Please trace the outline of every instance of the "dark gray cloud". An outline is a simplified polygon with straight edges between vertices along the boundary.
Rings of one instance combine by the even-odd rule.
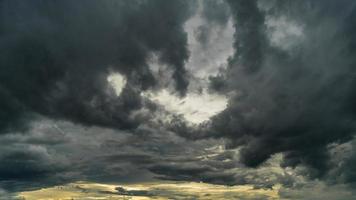
[[[326,191],[329,183],[332,194],[339,188],[346,190],[355,183],[355,113],[355,29],[356,9],[353,0],[317,0],[287,1],[278,0],[176,1],[156,0],[90,1],[18,1],[2,0],[0,6],[0,187],[12,191],[17,191],[78,180],[113,182],[135,182],[159,179],[197,181],[229,185],[251,184],[258,188],[271,188],[278,184],[283,185],[280,194],[286,198],[307,199],[297,190],[309,192],[310,184],[316,183],[315,191]],[[184,96],[188,89],[189,80],[207,84],[208,92],[215,92],[229,98],[227,109],[201,124],[192,125],[180,115],[170,113],[141,95],[141,91],[158,90],[170,79],[172,79],[177,95]],[[218,54],[219,49],[207,49],[221,32],[228,39],[227,28],[232,19],[235,32],[233,46],[235,51],[227,61],[227,66],[220,62],[221,66],[212,67],[205,55]],[[107,81],[108,74],[117,72],[125,76],[127,83],[119,97]],[[151,56],[157,56],[159,64],[168,66],[167,73],[173,77],[161,77],[149,68]],[[192,60],[186,70],[185,65],[189,58],[188,33],[194,33],[193,52],[199,59]],[[192,72],[201,72],[206,63],[206,82]],[[186,21],[193,16],[194,20],[185,27]],[[341,195],[348,197],[355,194],[346,192]],[[125,191],[127,194],[146,191]],[[210,77],[208,72],[218,72]],[[310,180],[316,177],[323,178],[319,180]]]
[[[261,62],[263,59],[265,49],[266,37],[264,33],[264,16],[262,12],[258,9],[257,5],[257,1],[245,1],[226,1],[229,3],[234,20],[235,24],[235,35],[236,39],[234,44],[236,52],[235,59],[231,61],[237,63],[233,63],[243,68],[247,74],[257,71],[260,68]]]
[[[56,118],[62,118],[89,125],[98,125],[124,128],[128,128],[136,126],[135,122],[128,120],[128,114],[132,111],[141,107],[141,99],[135,88],[141,90],[154,86],[155,81],[147,65],[146,60],[153,51],[159,55],[160,60],[172,67],[176,88],[183,96],[188,84],[184,63],[189,55],[186,44],[187,38],[182,26],[194,10],[193,1],[176,1],[169,3],[165,1],[113,1],[109,0],[80,2],[66,1],[45,1],[37,0],[29,2],[4,0],[0,2],[1,16],[0,30],[1,54],[0,61],[1,129],[10,129],[25,123],[27,115],[37,113]],[[120,72],[126,76],[129,83],[120,98],[108,94],[106,78],[110,70]]]
[[[233,156],[226,153],[218,156],[217,161],[201,162],[205,154],[211,151],[205,149],[222,142],[213,140],[189,141],[165,130],[142,128],[133,133],[97,127],[87,127],[63,121],[42,120],[31,123],[29,130],[25,133],[2,134],[0,137],[1,149],[0,157],[2,161],[0,168],[0,187],[13,191],[27,190],[79,180],[85,180],[97,182],[116,182],[127,183],[145,181],[151,181],[159,177],[164,178],[167,172],[163,170],[156,171],[154,169],[172,162],[171,179],[178,180],[189,180],[181,178],[191,165],[203,164],[216,173],[219,168],[223,170],[227,164],[219,163],[221,159]],[[190,180],[195,180],[203,179],[203,176],[193,178],[198,174],[190,173]],[[173,169],[182,164],[181,171]],[[218,182],[212,180],[209,182]]]
[[[354,17],[356,11],[352,1],[305,1],[296,2],[288,1],[228,1],[234,16],[236,32],[235,53],[226,72],[226,81],[230,90],[234,94],[227,109],[213,118],[209,132],[217,137],[225,136],[232,139],[232,147],[241,146],[241,161],[248,166],[256,167],[275,153],[282,152],[286,154],[284,166],[295,166],[301,163],[314,168],[313,175],[323,175],[329,168],[329,156],[327,152],[327,144],[345,142],[353,137],[355,128],[354,95],[355,83],[354,79],[355,51],[353,44],[355,40]],[[282,43],[284,38],[288,38],[289,44]],[[338,12],[344,10],[342,15]]]
[[[126,190],[125,188],[121,187],[117,187],[114,189],[116,189],[118,194],[132,196],[147,196],[145,197],[155,196],[152,193],[152,192],[145,190]]]

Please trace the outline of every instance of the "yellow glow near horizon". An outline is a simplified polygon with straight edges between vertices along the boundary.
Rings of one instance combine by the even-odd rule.
[[[277,186],[272,189],[254,189],[253,186],[248,185],[234,186],[228,186],[191,182],[179,182],[164,181],[158,182],[132,184],[125,184],[115,185],[84,182],[77,182],[64,185],[41,189],[40,190],[24,192],[19,193],[18,197],[28,200],[87,200],[91,199],[104,200],[117,200],[121,199],[142,200],[156,199],[157,200],[180,199],[200,199],[204,200],[221,199],[231,200],[242,199],[246,200],[251,199],[262,199],[275,200],[279,199]],[[141,194],[132,193],[124,195],[119,193],[115,188],[119,186],[128,191],[144,191],[147,193]]]

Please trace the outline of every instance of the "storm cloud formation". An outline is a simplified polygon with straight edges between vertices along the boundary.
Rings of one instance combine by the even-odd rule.
[[[281,195],[291,198],[315,183],[315,190],[324,190],[327,184],[332,188],[347,190],[356,182],[355,168],[356,76],[356,4],[351,0],[228,0],[224,1],[160,0],[45,1],[37,0],[29,1],[1,0],[0,8],[0,187],[15,191],[29,189],[29,182],[35,187],[79,180],[136,182],[156,179],[198,181],[227,185],[250,184],[257,188],[271,188],[282,184]],[[197,99],[202,96],[213,102],[212,97],[229,100],[224,110],[200,124],[195,124],[154,99],[149,99],[151,93],[175,109],[187,104],[191,93]],[[107,78],[115,72],[126,79],[121,93],[117,94]],[[187,106],[185,111],[194,117],[194,105],[207,105],[200,103]],[[233,40],[216,46],[219,36]],[[186,101],[170,102],[185,95]],[[158,97],[164,89],[166,97]]]
[[[273,3],[265,1],[231,1],[230,5],[235,18],[236,36],[236,55],[232,58],[227,70],[227,79],[228,85],[235,94],[230,101],[230,107],[212,119],[212,127],[218,136],[224,135],[232,139],[233,146],[244,146],[241,150],[243,163],[253,167],[257,166],[274,154],[280,152],[286,152],[285,166],[293,166],[302,163],[312,167],[322,174],[328,167],[327,145],[333,143],[341,143],[349,140],[353,137],[355,125],[354,98],[355,83],[354,79],[355,51],[353,44],[355,40],[354,17],[355,11],[350,1],[304,1],[300,2],[284,1],[277,1]],[[283,43],[284,37],[288,37],[288,45]],[[340,15],[339,10],[344,10],[344,14]],[[279,41],[275,41],[275,37],[280,37]]]
[[[169,3],[165,1],[89,1],[84,3],[75,1],[45,1],[37,0],[29,2],[1,1],[1,104],[1,129],[5,130],[18,126],[14,122],[22,124],[28,114],[37,113],[51,117],[68,119],[89,125],[99,125],[123,128],[128,128],[135,126],[134,122],[127,120],[129,111],[140,108],[141,100],[134,88],[145,89],[155,86],[155,81],[147,65],[147,60],[152,52],[157,53],[161,62],[165,63],[173,69],[173,76],[176,88],[182,96],[187,88],[188,80],[184,64],[189,54],[186,46],[187,38],[182,26],[191,14],[194,8],[189,1],[177,1]],[[110,71],[119,72],[127,76],[129,83],[120,98],[108,96],[106,77]]]

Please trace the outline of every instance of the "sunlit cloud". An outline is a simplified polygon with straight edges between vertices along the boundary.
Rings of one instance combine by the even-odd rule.
[[[132,184],[115,185],[84,182],[79,182],[32,191],[19,193],[18,197],[28,200],[68,200],[72,199],[81,200],[93,199],[110,200],[128,199],[137,200],[142,200],[157,199],[161,200],[176,199],[196,199],[207,200],[216,199],[237,200],[235,199],[252,200],[259,199],[274,200],[279,199],[278,191],[279,185],[271,189],[256,189],[252,186],[247,185],[243,186],[227,186],[202,183],[184,182],[172,182],[166,181],[164,182],[156,182]]]
[[[211,94],[206,91],[202,91],[202,93],[197,93],[189,92],[185,97],[181,98],[165,89],[162,90],[157,92],[151,92],[143,93],[143,97],[144,96],[161,105],[168,111],[179,115],[183,115],[185,119],[192,123],[196,124],[208,120],[211,116],[215,115],[225,109],[227,105],[227,99],[225,96],[216,94]]]
[[[121,93],[127,82],[125,77],[119,73],[111,73],[107,78],[107,80],[110,85],[114,90],[116,95],[119,96],[120,96]]]

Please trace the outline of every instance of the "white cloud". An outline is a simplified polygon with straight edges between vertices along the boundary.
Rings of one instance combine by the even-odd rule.
[[[114,90],[116,95],[119,96],[120,96],[121,93],[126,84],[126,78],[119,73],[111,73],[107,78],[107,80],[110,85]]]
[[[199,78],[206,78],[209,76],[218,74],[219,68],[227,65],[227,59],[234,54],[234,50],[233,46],[234,42],[234,34],[235,30],[233,26],[233,22],[231,17],[226,25],[227,26],[221,26],[210,24],[204,18],[201,13],[201,4],[199,8],[195,16],[194,16],[188,20],[184,27],[188,35],[188,46],[190,54],[190,58],[186,64],[186,68],[191,71],[193,75]],[[201,27],[207,27],[206,32],[209,32],[208,37],[208,41],[203,44],[197,40],[197,33]]]
[[[192,123],[200,123],[204,121],[209,119],[211,116],[215,115],[225,109],[227,105],[227,99],[225,96],[214,94],[210,94],[204,90],[201,94],[189,92],[184,98],[180,98],[165,89],[156,92],[151,92],[143,93],[143,97],[144,96],[164,107],[168,111],[174,113],[183,115],[185,119]]]

